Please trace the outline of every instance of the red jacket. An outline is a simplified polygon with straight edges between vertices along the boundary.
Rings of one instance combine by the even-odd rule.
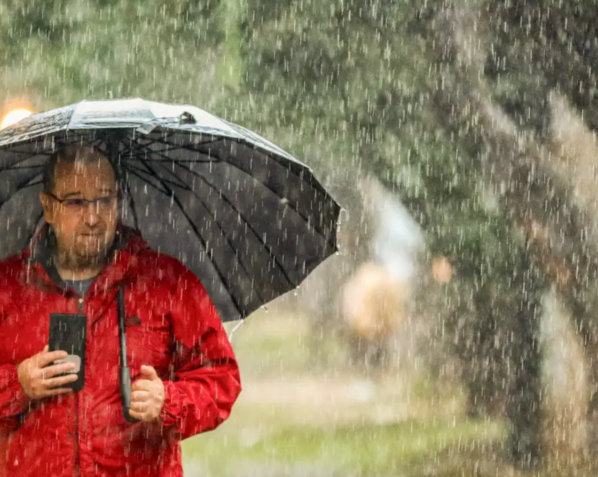
[[[97,278],[81,303],[74,290],[61,288],[52,278],[42,240],[37,241],[38,245],[0,263],[0,475],[70,477],[77,476],[182,477],[180,441],[196,434],[214,429],[227,418],[241,389],[239,372],[234,354],[213,304],[198,279],[177,260],[151,250],[139,236],[124,227],[121,231],[122,246],[113,253],[110,263]],[[71,313],[84,312],[87,317],[85,389],[70,395],[30,402],[21,389],[17,376],[17,364],[41,351],[49,340],[49,313]],[[124,286],[125,297],[127,353],[133,381],[139,377],[141,364],[152,365],[167,388],[161,420],[151,423],[127,423],[122,414],[119,379],[119,346],[116,295],[119,286]]]

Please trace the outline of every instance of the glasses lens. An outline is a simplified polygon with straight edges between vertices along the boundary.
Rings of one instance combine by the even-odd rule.
[[[68,210],[80,210],[84,208],[85,206],[86,201],[82,199],[70,199],[63,201],[63,203]]]
[[[82,199],[68,199],[60,201],[67,210],[74,212],[82,212],[87,210],[90,204],[96,213],[108,212],[112,210],[116,202],[116,197],[102,197],[90,200]]]
[[[99,209],[103,210],[107,210],[112,208],[114,206],[115,202],[115,197],[106,197],[102,198],[96,199],[96,203],[98,204]]]

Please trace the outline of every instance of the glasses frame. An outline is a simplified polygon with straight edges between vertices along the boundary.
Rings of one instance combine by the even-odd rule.
[[[50,192],[44,192],[54,200],[64,206],[66,210],[73,210],[73,208],[65,204],[66,202],[73,201],[79,201],[82,203],[80,212],[82,212],[89,209],[89,206],[92,205],[94,210],[98,213],[103,209],[100,205],[100,201],[107,199],[115,200],[115,205],[117,205],[119,199],[118,195],[99,197],[94,199],[76,198],[70,198],[62,199],[56,196]]]

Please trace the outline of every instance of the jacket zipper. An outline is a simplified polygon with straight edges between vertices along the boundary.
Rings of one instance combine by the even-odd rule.
[[[75,441],[75,452],[74,473],[75,477],[78,477],[80,474],[80,460],[79,437],[79,398],[78,393],[75,393],[75,429],[74,433]],[[82,296],[78,300],[78,312],[79,314],[83,313],[84,309],[84,300]]]

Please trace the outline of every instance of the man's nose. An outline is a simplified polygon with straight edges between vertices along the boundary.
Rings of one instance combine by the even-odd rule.
[[[87,208],[84,213],[84,220],[85,224],[89,226],[93,226],[97,224],[101,219],[101,218],[98,212],[96,204],[90,204]]]

